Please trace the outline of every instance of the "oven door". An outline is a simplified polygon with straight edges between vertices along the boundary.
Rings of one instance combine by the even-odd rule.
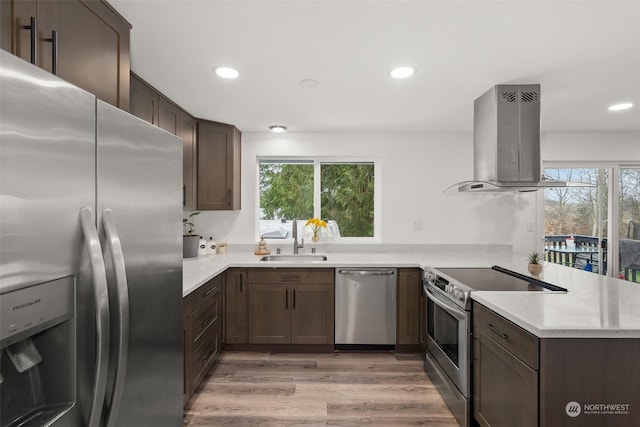
[[[426,310],[427,350],[432,358],[444,372],[459,390],[465,398],[470,398],[470,313],[453,304],[441,295],[441,291],[425,284],[424,289],[426,296]]]

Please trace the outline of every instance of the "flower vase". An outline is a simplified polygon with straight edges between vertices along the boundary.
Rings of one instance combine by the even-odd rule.
[[[312,239],[313,242],[316,243],[319,241],[319,237],[318,234],[313,234]]]

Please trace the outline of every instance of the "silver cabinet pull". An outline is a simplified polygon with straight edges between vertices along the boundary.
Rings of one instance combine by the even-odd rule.
[[[503,339],[507,339],[508,337],[508,335],[501,332],[495,328],[492,324],[488,323],[484,324],[493,332],[497,335],[501,337]]]
[[[94,217],[91,209],[83,206],[80,210],[80,221],[86,248],[88,252],[91,266],[96,310],[96,357],[95,380],[91,406],[89,411],[88,422],[88,427],[99,427],[106,392],[107,374],[109,363],[110,330],[109,321],[109,301],[105,265],[99,238],[94,222]]]

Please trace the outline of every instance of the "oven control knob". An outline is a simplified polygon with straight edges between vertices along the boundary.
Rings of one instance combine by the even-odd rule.
[[[458,300],[463,301],[465,300],[465,292],[462,290],[457,290],[455,296]]]
[[[437,278],[435,273],[431,271],[428,271],[425,276],[427,283],[431,285],[434,285],[436,281],[436,277]]]

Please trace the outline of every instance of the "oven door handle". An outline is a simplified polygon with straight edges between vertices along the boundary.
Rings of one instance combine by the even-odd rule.
[[[442,301],[438,296],[434,294],[425,287],[424,288],[427,295],[436,305],[444,310],[453,316],[460,320],[465,320],[466,315],[464,311],[457,309]]]

